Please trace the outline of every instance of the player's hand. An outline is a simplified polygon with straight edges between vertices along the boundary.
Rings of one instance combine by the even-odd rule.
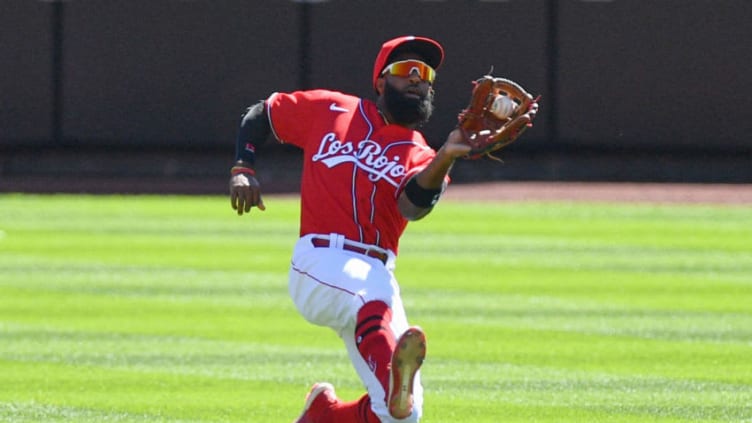
[[[457,128],[450,132],[445,143],[441,149],[445,151],[443,152],[454,159],[460,158],[466,156],[472,149],[472,147],[464,142],[464,138],[461,129]]]
[[[230,196],[232,208],[237,211],[238,215],[245,213],[249,213],[252,207],[256,207],[263,212],[265,208],[261,195],[260,185],[254,176],[243,174],[238,174],[230,177]]]

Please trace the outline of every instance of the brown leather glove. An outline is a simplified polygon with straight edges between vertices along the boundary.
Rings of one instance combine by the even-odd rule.
[[[465,159],[477,159],[485,156],[499,160],[494,156],[489,154],[505,147],[513,142],[528,128],[532,126],[532,122],[538,110],[538,101],[540,97],[534,98],[518,84],[510,80],[487,75],[475,81],[469,105],[458,114],[458,121],[466,142],[472,149]]]

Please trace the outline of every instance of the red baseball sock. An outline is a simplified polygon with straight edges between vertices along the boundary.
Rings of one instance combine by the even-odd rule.
[[[319,423],[380,423],[380,421],[371,409],[371,402],[369,396],[366,394],[358,400],[350,402],[340,402],[329,410],[319,421]]]
[[[357,324],[355,330],[355,338],[357,347],[361,355],[374,373],[388,395],[391,360],[392,354],[396,345],[396,341],[390,327],[392,312],[389,306],[381,301],[372,301],[365,304],[359,311],[357,317]]]

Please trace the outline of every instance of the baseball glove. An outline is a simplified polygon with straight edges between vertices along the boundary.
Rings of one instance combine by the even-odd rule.
[[[486,75],[473,82],[474,86],[469,104],[458,116],[459,124],[467,144],[471,146],[473,150],[464,158],[471,159],[478,159],[486,156],[496,160],[500,159],[490,154],[507,146],[517,139],[526,129],[532,126],[532,121],[537,113],[539,96],[534,98],[518,84],[510,80]]]

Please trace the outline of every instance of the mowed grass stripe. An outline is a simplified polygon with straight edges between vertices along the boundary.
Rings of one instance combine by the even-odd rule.
[[[563,203],[468,204],[445,202],[426,220],[411,224],[404,239],[397,271],[411,320],[429,332],[429,359],[423,373],[427,405],[424,422],[584,422],[750,421],[752,398],[752,207],[670,206]],[[1,195],[0,200],[0,421],[291,421],[298,415],[308,384],[323,378],[331,380],[346,400],[363,394],[337,337],[328,330],[311,327],[298,316],[286,295],[288,258],[297,232],[297,201],[267,197],[268,211],[241,218],[232,215],[225,197],[79,196]]]
[[[149,371],[115,369],[84,365],[73,366],[50,363],[16,363],[7,367],[3,361],[0,366],[9,370],[3,372],[4,387],[14,387],[33,386],[35,390],[20,390],[13,392],[0,388],[0,395],[14,395],[14,400],[7,403],[1,410],[7,410],[14,407],[20,411],[18,417],[35,421],[31,417],[42,412],[49,413],[49,421],[78,421],[78,417],[123,421],[248,421],[248,416],[271,412],[277,414],[279,410],[266,410],[265,402],[273,402],[275,394],[283,387],[293,389],[282,380],[274,381],[231,379],[214,376],[188,375],[166,371],[155,370]]]

